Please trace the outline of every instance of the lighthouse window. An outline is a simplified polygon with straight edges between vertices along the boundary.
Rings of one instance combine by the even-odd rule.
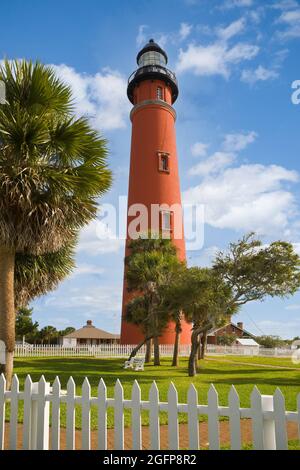
[[[157,87],[157,99],[163,100],[163,92],[162,87]]]
[[[162,229],[163,230],[167,231],[171,231],[171,212],[167,211],[162,211],[161,215]]]
[[[165,172],[169,173],[169,155],[166,153],[160,153],[159,151],[158,155],[159,163],[159,171]]]

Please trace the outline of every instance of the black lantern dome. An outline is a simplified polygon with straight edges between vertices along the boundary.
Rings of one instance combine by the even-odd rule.
[[[166,52],[151,38],[149,41],[137,55],[137,63],[139,67],[129,78],[128,83],[127,94],[130,101],[134,104],[133,97],[133,91],[135,87],[139,82],[150,79],[157,79],[165,81],[167,85],[169,85],[172,91],[172,102],[174,103],[178,96],[178,86],[176,77],[174,73],[168,69],[166,67],[168,60]]]

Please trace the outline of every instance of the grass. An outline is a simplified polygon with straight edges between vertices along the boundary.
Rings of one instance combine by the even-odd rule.
[[[266,357],[250,356],[252,357],[244,356],[215,356],[216,359],[229,361],[238,363],[247,362],[247,364],[268,365],[283,367],[291,368],[300,369],[300,363],[296,364],[293,363],[291,358],[270,357]],[[213,359],[213,357],[210,358]]]
[[[274,363],[270,362],[273,358],[255,358],[226,356],[226,361],[230,359],[231,362],[224,362],[224,357],[202,360],[198,376],[191,378],[187,376],[187,358],[181,358],[179,368],[171,368],[169,358],[164,358],[160,367],[147,365],[144,372],[137,372],[121,369],[124,361],[120,359],[68,358],[20,358],[15,360],[15,372],[18,376],[22,388],[27,374],[31,375],[33,381],[37,381],[42,374],[52,383],[57,375],[60,377],[62,388],[66,388],[68,377],[73,376],[77,386],[77,394],[81,395],[81,385],[85,377],[89,378],[92,390],[92,396],[96,396],[98,383],[102,376],[107,386],[108,397],[113,397],[113,388],[118,377],[123,385],[125,399],[129,399],[133,381],[137,378],[142,390],[142,399],[147,401],[149,389],[154,379],[157,383],[160,393],[160,401],[167,401],[168,386],[172,380],[178,391],[179,402],[186,402],[188,388],[191,382],[197,387],[200,403],[207,403],[207,394],[210,384],[214,384],[219,394],[220,405],[227,405],[227,399],[230,386],[234,384],[239,394],[242,407],[248,407],[251,392],[255,383],[263,394],[273,394],[277,386],[281,388],[286,400],[286,409],[292,411],[296,409],[296,401],[297,395],[300,391],[300,370],[291,370],[287,368],[276,368],[280,366],[285,367],[290,366],[285,359],[274,358]],[[92,408],[91,419],[92,430],[97,428],[97,417],[96,410]],[[81,428],[80,408],[78,405],[76,415],[76,427]],[[113,427],[113,411],[108,409],[108,427]],[[149,423],[148,412],[144,411],[142,415],[142,422],[145,426]],[[130,411],[125,409],[125,426],[130,426]],[[253,360],[257,361],[261,364],[268,364],[275,366],[267,369],[253,364]],[[64,405],[62,405],[61,418],[64,427],[66,415]],[[167,424],[167,418],[166,413],[161,413],[161,424]],[[185,414],[180,414],[179,421],[186,422],[187,418]],[[19,412],[19,420],[22,421],[22,402]],[[238,360],[249,364],[238,364]]]

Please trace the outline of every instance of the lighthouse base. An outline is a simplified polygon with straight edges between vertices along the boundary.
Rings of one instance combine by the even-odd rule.
[[[122,320],[121,333],[120,344],[126,344],[135,345],[139,343],[144,339],[144,335],[140,330],[138,326],[130,324]],[[159,344],[167,344],[174,345],[175,339],[175,324],[171,321],[167,327],[159,338]],[[180,344],[185,345],[189,345],[191,342],[191,334],[192,324],[182,321],[181,325],[182,327],[182,332],[180,335]]]

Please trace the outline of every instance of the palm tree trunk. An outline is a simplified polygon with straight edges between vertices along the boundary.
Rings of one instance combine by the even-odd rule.
[[[198,334],[194,334],[194,332],[192,333],[191,342],[191,350],[189,358],[188,369],[189,376],[195,376],[197,373],[197,355],[199,344]]]
[[[128,359],[129,360],[131,360],[131,358],[135,357],[137,353],[147,341],[152,339],[154,337],[152,336],[147,336],[132,350],[130,355]]]
[[[152,352],[152,341],[150,338],[148,341],[147,339],[146,345],[145,362],[145,363],[149,363],[151,362]]]
[[[179,362],[179,353],[180,335],[182,330],[181,325],[180,318],[176,321],[175,332],[175,337],[173,355],[172,366],[177,367]]]
[[[159,344],[159,340],[158,336],[156,336],[153,338],[154,350],[154,365],[156,366],[160,366],[160,361]]]
[[[201,352],[200,359],[205,359],[205,356],[207,344],[207,336],[208,330],[204,331],[201,340]]]
[[[14,295],[14,275],[15,253],[11,250],[2,246],[0,249],[0,339],[5,343],[6,349],[6,365],[0,365],[0,373],[4,373],[6,378],[8,388],[10,388],[13,371],[13,357],[15,345],[15,318]]]

